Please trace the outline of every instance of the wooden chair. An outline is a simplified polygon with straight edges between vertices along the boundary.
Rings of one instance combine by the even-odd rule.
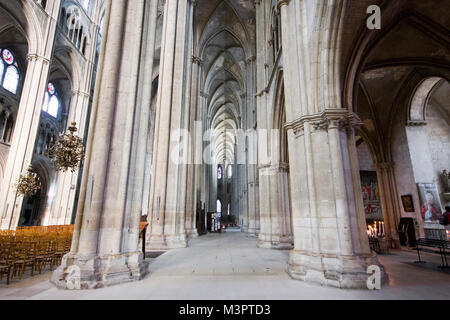
[[[10,250],[9,248],[5,246],[1,246],[0,249],[0,281],[3,280],[3,276],[6,275],[7,279],[7,285],[11,284],[10,283],[11,277],[12,266],[10,258]]]
[[[35,267],[34,250],[34,243],[29,243],[23,242],[25,243],[17,243],[13,251],[12,257],[12,265],[13,271],[12,273],[15,278],[16,274],[20,280],[22,279],[27,267],[31,268],[31,276],[33,276]]]

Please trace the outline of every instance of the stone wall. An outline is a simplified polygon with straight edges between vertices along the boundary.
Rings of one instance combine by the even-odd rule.
[[[361,171],[375,171],[375,169],[370,152],[366,143],[361,143],[357,148],[359,165]]]

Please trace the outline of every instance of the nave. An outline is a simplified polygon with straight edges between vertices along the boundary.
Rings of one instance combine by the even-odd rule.
[[[141,281],[96,290],[66,291],[56,289],[49,281],[50,273],[12,285],[9,289],[5,289],[4,283],[0,283],[0,299],[65,300],[69,299],[98,300],[108,299],[131,300],[229,300],[242,300],[249,299],[268,300],[287,299],[403,299],[411,300],[420,299],[450,299],[450,275],[440,271],[436,267],[440,262],[438,257],[424,253],[424,258],[428,262],[426,266],[417,265],[412,262],[417,259],[417,255],[411,251],[394,250],[388,255],[377,256],[389,275],[389,284],[383,286],[382,291],[352,290],[345,290],[320,286],[292,280],[285,271],[288,258],[288,250],[256,249],[256,238],[247,236],[243,233],[223,233],[221,234],[209,234],[189,241],[189,247],[169,251],[155,259],[150,259],[149,275]]]

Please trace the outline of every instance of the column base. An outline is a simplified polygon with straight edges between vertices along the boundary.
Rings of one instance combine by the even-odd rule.
[[[289,250],[293,249],[294,246],[292,240],[288,237],[283,237],[264,234],[260,233],[258,237],[257,247],[261,248],[270,249],[285,250]]]
[[[368,278],[367,269],[370,265],[378,265],[381,269],[381,283],[384,284],[389,280],[383,268],[379,263],[376,256],[330,256],[322,255],[314,256],[307,253],[296,251],[291,251],[287,269],[287,273],[294,279],[326,286],[334,287],[344,289],[367,289],[367,282]]]
[[[181,248],[185,248],[188,246],[187,243],[186,234],[182,234],[180,235],[165,236],[163,235],[154,235],[149,238],[146,244],[146,250],[153,251],[163,251],[173,249]]]
[[[188,238],[195,238],[199,237],[199,234],[197,229],[190,229],[186,231],[186,233]]]
[[[247,231],[247,236],[250,237],[257,237],[257,230],[254,228],[249,228]]]
[[[142,280],[149,272],[149,262],[143,259],[142,253],[137,252],[127,253],[114,255],[94,256],[84,257],[80,255],[73,255],[69,253],[63,258],[61,266],[54,271],[50,282],[60,289],[73,290],[85,290],[102,288],[120,284]]]

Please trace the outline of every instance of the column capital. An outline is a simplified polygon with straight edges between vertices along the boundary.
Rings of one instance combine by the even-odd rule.
[[[79,90],[74,89],[73,91],[72,89],[72,96],[77,96],[90,97],[90,94]]]
[[[332,129],[343,130],[352,130],[360,127],[362,123],[359,117],[354,113],[348,110],[343,108],[337,109],[328,109],[323,111],[323,112],[310,115],[303,116],[293,121],[286,123],[284,127],[288,130],[293,130],[297,137],[303,135],[304,131],[305,124],[309,124],[315,130],[328,130]]]
[[[248,65],[252,63],[252,62],[256,61],[256,56],[251,56],[244,62]]]
[[[193,55],[192,58],[192,63],[196,64],[200,66],[204,65],[203,64],[203,60],[202,59],[198,57]]]
[[[38,54],[34,53],[30,53],[28,54],[27,55],[27,59],[29,62],[36,61],[40,61],[38,60],[48,63],[49,65],[51,61],[50,59]]]
[[[388,169],[392,169],[394,167],[394,163],[392,162],[377,162],[379,163],[374,163],[374,167],[377,169],[384,170]]]
[[[289,4],[291,0],[278,0],[277,6],[278,10],[281,10],[281,7],[285,5],[289,5]]]

